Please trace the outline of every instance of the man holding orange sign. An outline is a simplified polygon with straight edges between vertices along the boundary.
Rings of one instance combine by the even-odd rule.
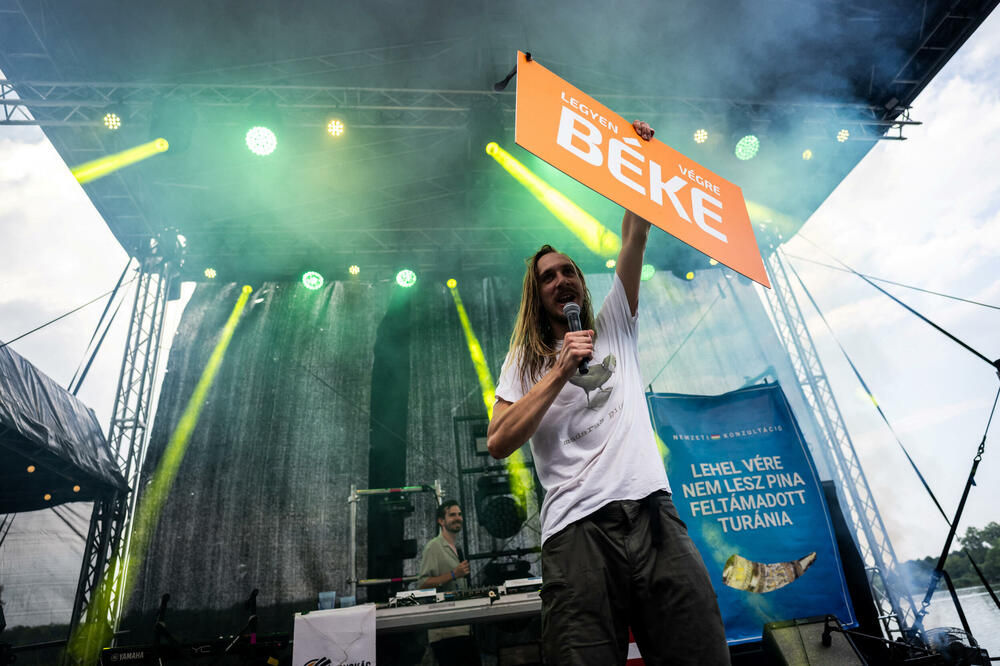
[[[628,210],[622,221],[622,244],[611,291],[595,316],[583,274],[572,260],[545,244],[528,261],[519,313],[496,391],[496,401],[488,433],[488,451],[496,458],[508,457],[529,439],[539,479],[547,492],[542,508],[543,646],[547,664],[624,664],[629,655],[630,627],[646,664],[729,664],[729,654],[716,597],[704,565],[670,499],[669,485],[646,408],[637,348],[637,311],[641,269],[650,223]],[[649,141],[654,133],[646,123],[635,121],[632,141]]]

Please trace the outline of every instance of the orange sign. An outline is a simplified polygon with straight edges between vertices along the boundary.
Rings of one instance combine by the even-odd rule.
[[[770,285],[754,235],[741,189],[656,139],[643,141],[626,120],[519,52],[518,57],[515,141],[519,145],[568,175],[714,259],[766,287]]]

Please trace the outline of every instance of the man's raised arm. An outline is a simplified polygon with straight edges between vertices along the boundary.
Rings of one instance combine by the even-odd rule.
[[[616,271],[624,287],[632,315],[637,314],[639,288],[641,275],[642,262],[650,228],[650,223],[630,211],[626,211],[622,221],[622,246],[616,264]],[[652,139],[654,132],[648,124],[642,121],[636,120],[633,124],[633,128],[640,137],[647,141]]]

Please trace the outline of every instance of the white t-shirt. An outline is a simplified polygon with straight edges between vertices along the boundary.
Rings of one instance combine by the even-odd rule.
[[[658,490],[670,490],[663,463],[659,455],[646,403],[639,366],[637,343],[637,317],[632,316],[623,285],[616,273],[612,287],[596,318],[596,339],[594,355],[587,375],[576,374],[570,378],[544,416],[530,443],[538,476],[546,493],[541,513],[543,542],[571,523],[588,515],[614,500],[640,499]],[[513,352],[507,354],[496,391],[496,396],[512,403],[523,397],[521,374]]]

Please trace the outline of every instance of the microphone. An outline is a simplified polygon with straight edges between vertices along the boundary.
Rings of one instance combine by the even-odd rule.
[[[569,302],[564,305],[563,312],[567,319],[569,325],[570,331],[578,331],[582,330],[582,326],[580,316],[581,308],[576,302]],[[589,371],[586,360],[582,360],[579,365],[579,370],[580,374],[585,375]]]

